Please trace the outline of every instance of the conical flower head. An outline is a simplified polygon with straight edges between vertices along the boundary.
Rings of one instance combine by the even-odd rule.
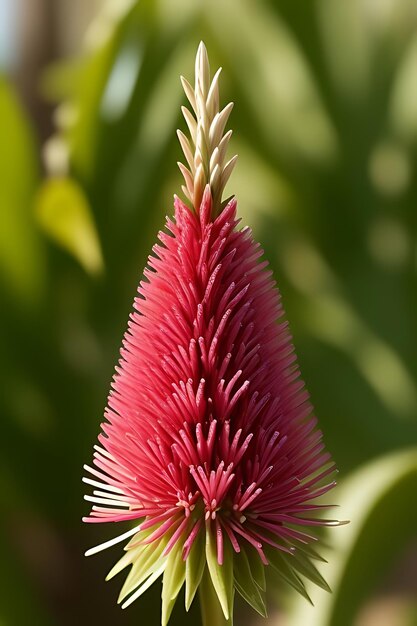
[[[135,521],[133,528],[89,553],[131,537],[123,556],[108,577],[131,565],[120,598],[126,607],[163,574],[162,623],[166,624],[178,593],[184,584],[187,611],[203,577],[213,585],[226,620],[232,615],[234,589],[263,614],[264,564],[305,595],[300,573],[327,587],[311,560],[320,558],[309,545],[315,541],[314,527],[338,522],[319,518],[322,506],[314,501],[332,488],[334,467],[324,447],[300,373],[278,291],[259,244],[254,241],[250,229],[239,227],[235,199],[222,203],[222,191],[236,159],[224,160],[231,132],[223,133],[231,105],[219,112],[218,72],[210,84],[207,53],[201,44],[197,56],[195,89],[182,80],[196,117],[184,110],[191,137],[178,133],[189,167],[179,164],[185,179],[184,191],[192,207],[175,198],[175,220],[168,219],[149,260],[125,337],[92,467],[86,468],[92,477],[84,480],[97,488],[89,499],[94,503],[88,522]]]

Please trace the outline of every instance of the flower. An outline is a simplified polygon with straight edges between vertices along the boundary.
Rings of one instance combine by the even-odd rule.
[[[298,571],[326,589],[325,582],[311,561],[319,557],[310,545],[315,541],[314,527],[339,523],[319,517],[323,505],[315,501],[336,484],[330,476],[336,470],[325,448],[300,374],[278,290],[261,249],[248,228],[239,228],[235,198],[222,203],[222,193],[237,158],[224,162],[231,132],[224,132],[232,104],[219,111],[218,71],[211,82],[206,48],[201,43],[197,54],[195,89],[183,78],[184,89],[196,116],[183,109],[192,140],[177,131],[188,165],[178,164],[186,180],[183,189],[191,208],[175,196],[175,220],[166,219],[166,231],[159,233],[159,243],[153,247],[125,337],[92,467],[85,466],[91,477],[84,480],[98,489],[85,498],[94,503],[87,522],[135,521],[134,528],[86,553],[91,554],[130,537],[124,555],[109,574],[109,578],[131,565],[120,598],[125,608],[163,574],[162,625],[166,624],[178,593],[184,584],[187,611],[202,580],[213,586],[226,620],[232,615],[234,589],[264,615],[264,566],[268,565],[303,594],[307,594]]]

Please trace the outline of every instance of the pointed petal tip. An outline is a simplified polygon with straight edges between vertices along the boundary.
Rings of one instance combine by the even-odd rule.
[[[237,199],[234,195],[227,199],[225,206],[225,208],[235,208],[237,204]]]

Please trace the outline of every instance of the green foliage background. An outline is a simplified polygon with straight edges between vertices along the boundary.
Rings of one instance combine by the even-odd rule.
[[[146,0],[114,3],[96,17],[80,57],[49,68],[41,83],[46,96],[58,103],[56,135],[43,147],[49,171],[42,181],[40,152],[28,118],[6,78],[0,78],[0,335],[2,344],[0,470],[1,501],[0,624],[10,626],[60,624],[159,624],[159,586],[123,614],[115,605],[119,581],[104,584],[104,577],[119,550],[87,560],[82,555],[86,548],[114,535],[114,528],[81,526],[80,518],[89,509],[82,499],[82,465],[90,460],[122,335],[147,255],[181,185],[176,163],[180,155],[174,129],[185,127],[178,110],[183,100],[178,75],[191,76],[196,46],[204,38],[214,67],[223,66],[222,99],[236,101],[231,120],[239,162],[227,190],[237,195],[242,220],[251,225],[273,268],[283,297],[300,361],[328,445],[340,469],[341,489],[333,498],[342,503],[340,516],[352,519],[351,525],[331,532],[328,562],[321,570],[334,590],[331,596],[312,590],[315,610],[283,588],[271,602],[270,623],[297,626],[348,626],[361,623],[358,616],[371,599],[401,598],[393,626],[417,625],[417,323],[417,212],[417,9],[414,0],[331,0],[196,1]],[[238,623],[255,623],[255,617],[238,608]],[[185,623],[184,612],[176,608],[172,624]],[[198,623],[198,607],[193,607],[187,623]],[[274,613],[274,599],[285,614]]]

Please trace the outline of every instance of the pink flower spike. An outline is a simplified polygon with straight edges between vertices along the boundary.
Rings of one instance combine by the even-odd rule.
[[[232,105],[219,109],[218,72],[211,83],[206,49],[202,43],[197,52],[195,88],[182,79],[192,110],[183,109],[191,137],[178,133],[187,165],[179,165],[186,184],[182,188],[188,204],[175,196],[175,219],[167,218],[164,232],[160,232],[139,287],[110,392],[102,430],[91,467],[84,466],[93,477],[84,480],[96,490],[86,498],[94,504],[87,522],[134,522],[137,528],[88,551],[89,555],[133,535],[122,558],[109,575],[133,564],[122,592],[126,607],[163,574],[162,626],[167,623],[176,596],[185,580],[187,610],[201,580],[212,585],[225,621],[232,614],[234,586],[259,611],[256,600],[263,591],[247,576],[238,580],[241,558],[251,572],[259,572],[259,566],[300,567],[305,576],[316,571],[304,546],[317,540],[305,530],[309,527],[337,525],[337,521],[319,518],[324,504],[314,502],[335,485],[324,480],[336,470],[324,448],[299,369],[279,293],[261,249],[248,228],[240,228],[236,200],[223,201],[222,194],[237,158],[225,159],[231,132],[224,132]],[[292,556],[298,546],[297,559]]]

